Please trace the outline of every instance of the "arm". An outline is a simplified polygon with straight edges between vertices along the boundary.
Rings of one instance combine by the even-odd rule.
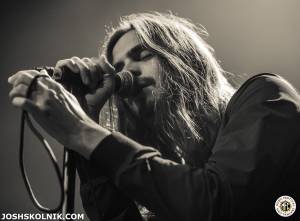
[[[235,209],[237,217],[252,213],[272,197],[272,190],[277,188],[273,184],[278,180],[278,171],[282,171],[287,160],[298,141],[298,134],[294,132],[300,126],[299,111],[299,96],[288,84],[276,77],[259,77],[246,86],[234,97],[228,109],[215,144],[212,150],[213,154],[204,168],[191,168],[187,165],[180,165],[160,157],[158,152],[154,149],[137,143],[119,133],[114,133],[106,137],[91,154],[90,159],[95,165],[102,169],[115,185],[127,195],[144,205],[154,212],[161,218],[168,220],[219,220],[223,217],[229,218],[231,210]]]
[[[112,220],[116,221],[127,220],[140,220],[140,214],[133,201],[131,200],[123,194],[105,177],[88,161],[82,156],[78,154],[76,157],[76,165],[80,180],[80,193],[83,206],[90,219],[94,221],[105,220]],[[105,73],[114,74],[114,68],[109,64],[104,56],[101,56],[99,60],[95,58],[82,58],[74,57],[70,59],[61,60],[57,62],[56,68],[67,68],[80,75],[83,83],[87,85],[91,89],[91,93],[87,94],[85,97],[87,104],[86,111],[91,119],[99,125],[99,111],[103,108],[104,104],[112,94],[114,86],[114,83],[110,77],[105,77]],[[93,145],[93,140],[103,139],[110,132],[102,130],[102,135],[99,135],[91,130],[90,129],[88,137],[83,137],[82,140],[88,142],[86,146]],[[102,81],[102,87],[98,84]]]
[[[8,81],[13,87],[9,94],[13,105],[21,108],[29,112],[48,134],[52,135],[58,141],[65,146],[69,147],[78,152],[90,150],[98,144],[109,132],[99,126],[91,119],[87,115],[82,109],[76,98],[55,81],[51,79],[45,71],[38,72],[34,70],[29,70],[25,71],[20,71],[10,77]],[[83,156],[77,155],[76,163],[78,172],[81,182],[81,194],[84,206],[89,216],[92,220],[111,220],[113,216],[118,216],[119,220],[132,220],[131,216],[139,217],[139,214],[133,202],[124,196],[116,189],[114,185],[98,173]],[[28,88],[32,81],[37,75],[44,75],[44,78],[39,78],[30,97],[27,97]],[[104,93],[99,87],[94,96],[102,98],[107,92],[104,87]],[[96,195],[88,192],[97,191],[103,193]],[[77,63],[66,60],[67,64],[75,64]],[[101,108],[102,99],[96,107]],[[98,99],[90,97],[91,101],[95,101]],[[119,218],[122,213],[124,219]],[[82,144],[86,144],[83,149]],[[88,136],[81,135],[88,134]]]
[[[134,202],[127,196],[123,193],[104,175],[102,170],[92,165],[90,161],[86,160],[85,158],[78,154],[77,153],[76,165],[77,169],[80,179],[80,193],[83,206],[86,213],[91,221],[132,221],[136,221],[141,220],[141,216]]]

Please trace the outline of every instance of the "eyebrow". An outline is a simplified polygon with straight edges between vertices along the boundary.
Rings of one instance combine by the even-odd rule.
[[[136,54],[142,51],[143,50],[147,49],[140,44],[139,44],[135,46],[129,50],[126,54],[126,56],[131,57]],[[118,62],[112,65],[115,67],[118,67],[116,66],[120,65],[121,61]]]

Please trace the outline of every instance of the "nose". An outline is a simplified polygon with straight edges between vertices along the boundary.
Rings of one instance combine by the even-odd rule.
[[[136,77],[141,75],[142,74],[141,71],[140,67],[138,63],[139,62],[135,62],[131,60],[127,60],[127,62],[126,60],[124,66],[122,70],[131,72],[135,77],[136,75]]]

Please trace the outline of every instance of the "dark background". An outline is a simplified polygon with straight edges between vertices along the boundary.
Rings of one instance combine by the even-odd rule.
[[[1,51],[1,61],[0,65],[1,81],[1,115],[0,128],[1,132],[0,165],[0,213],[9,212],[37,212],[30,201],[24,185],[18,165],[18,147],[20,119],[20,111],[12,107],[9,102],[8,95],[10,87],[7,83],[7,78],[18,70],[27,69],[41,65],[55,65],[57,60],[74,56],[96,56],[105,34],[105,25],[116,24],[120,16],[135,12],[151,11],[155,10],[163,12],[170,10],[182,17],[187,17],[205,26],[210,35],[208,42],[216,49],[216,55],[225,70],[240,75],[245,72],[251,75],[262,72],[272,72],[279,73],[292,83],[296,88],[300,89],[299,63],[300,59],[300,16],[299,12],[300,1],[296,0],[190,0],[153,0],[149,1],[145,0],[75,1],[11,1],[1,1]],[[45,152],[36,140],[30,133],[26,133],[26,165],[35,191],[42,203],[52,207],[58,202],[59,191],[53,168],[52,168]],[[49,138],[60,161],[62,153],[61,148],[55,141]],[[76,212],[83,212],[80,199],[77,193]]]

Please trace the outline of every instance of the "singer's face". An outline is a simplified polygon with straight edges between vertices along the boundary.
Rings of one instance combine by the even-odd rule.
[[[152,114],[153,114],[153,110],[155,99],[152,92],[156,89],[156,85],[158,81],[159,67],[159,61],[157,56],[152,52],[142,47],[139,40],[136,35],[136,31],[132,30],[126,33],[118,40],[113,48],[112,53],[112,63],[115,68],[117,72],[124,70],[130,71],[135,76],[136,76],[138,88],[140,89],[137,95],[129,99],[130,106],[137,114],[146,116]]]

